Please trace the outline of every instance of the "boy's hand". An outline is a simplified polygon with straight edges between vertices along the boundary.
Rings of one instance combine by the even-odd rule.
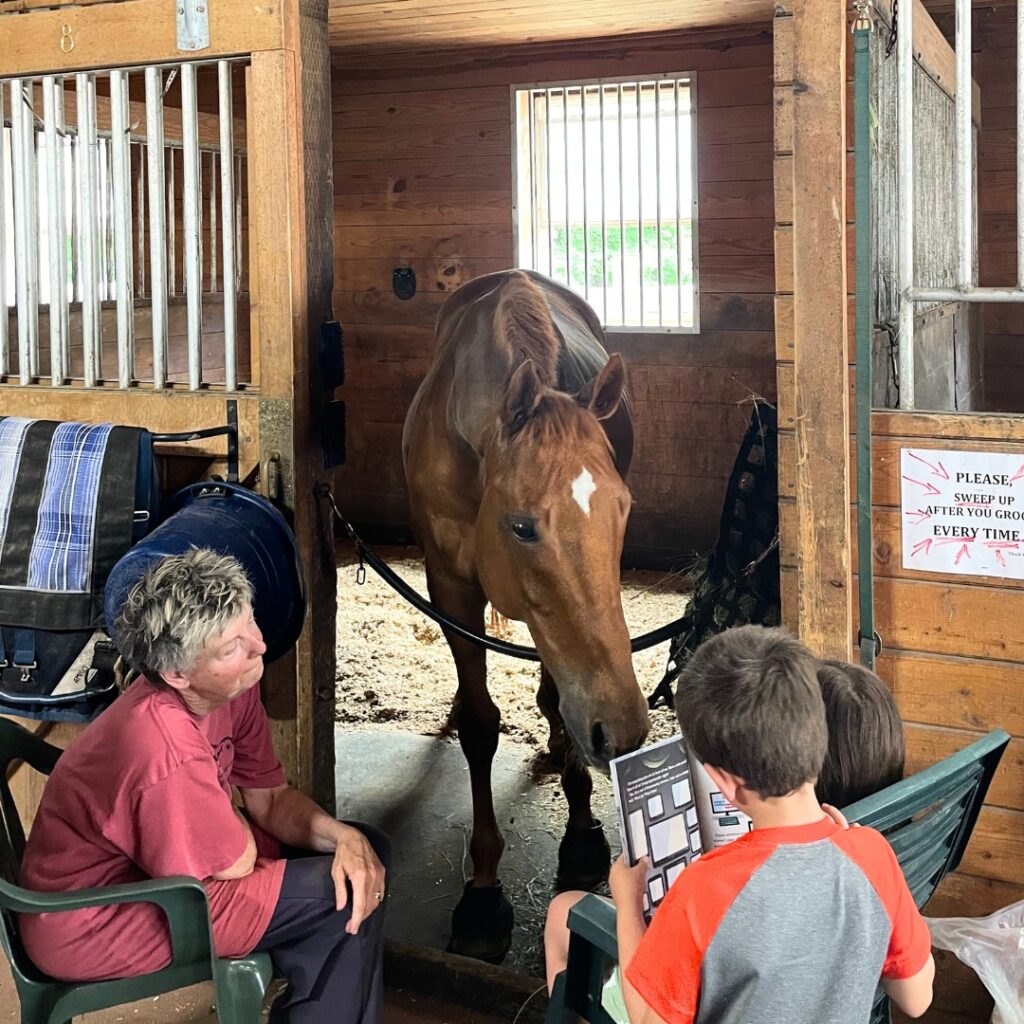
[[[635,866],[630,867],[621,855],[612,866],[609,876],[609,885],[612,897],[618,909],[638,909],[642,911],[642,899],[650,860],[644,856]]]
[[[822,803],[821,806],[822,811],[843,829],[855,828],[860,827],[859,823],[850,824],[840,810],[831,805]]]

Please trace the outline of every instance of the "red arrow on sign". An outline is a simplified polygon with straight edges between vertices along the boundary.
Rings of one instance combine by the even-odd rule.
[[[1010,479],[1011,484],[1022,477],[1024,477],[1024,463]]]
[[[926,538],[915,545],[911,553],[911,557],[912,557],[924,549],[925,554],[930,554],[930,550],[933,543],[934,543],[933,538]]]
[[[932,517],[931,513],[924,509],[918,509],[904,513],[908,516],[918,516],[918,518],[914,525],[919,525],[923,522],[926,521]]]
[[[968,559],[970,558],[969,551],[969,543],[964,543],[954,559],[954,564],[957,566],[965,555]]]
[[[902,478],[923,488],[926,496],[937,495],[941,493],[939,489],[929,483],[919,481],[904,475]]]
[[[949,475],[940,460],[938,467],[911,452],[907,452],[910,457],[926,465],[933,471],[933,474],[939,476],[945,480],[949,480]]]

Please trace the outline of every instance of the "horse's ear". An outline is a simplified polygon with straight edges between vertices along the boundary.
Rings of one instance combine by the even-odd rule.
[[[541,398],[543,387],[532,359],[526,359],[515,371],[510,379],[506,393],[502,418],[506,434],[510,438],[516,435],[522,428],[535,410]]]
[[[619,353],[613,353],[594,380],[585,385],[577,397],[595,416],[599,420],[607,419],[615,413],[623,399],[626,382],[625,365]]]

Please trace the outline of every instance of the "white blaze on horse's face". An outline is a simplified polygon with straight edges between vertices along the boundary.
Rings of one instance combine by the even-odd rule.
[[[590,515],[590,499],[597,489],[593,476],[585,466],[579,475],[573,480],[571,488],[572,497],[588,519]]]

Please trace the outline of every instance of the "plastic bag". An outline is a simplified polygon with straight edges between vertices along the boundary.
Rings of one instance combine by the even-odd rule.
[[[996,1002],[991,1024],[1024,1024],[1024,901],[1008,906],[985,918],[926,918],[934,946],[952,952],[963,962],[973,968]]]

